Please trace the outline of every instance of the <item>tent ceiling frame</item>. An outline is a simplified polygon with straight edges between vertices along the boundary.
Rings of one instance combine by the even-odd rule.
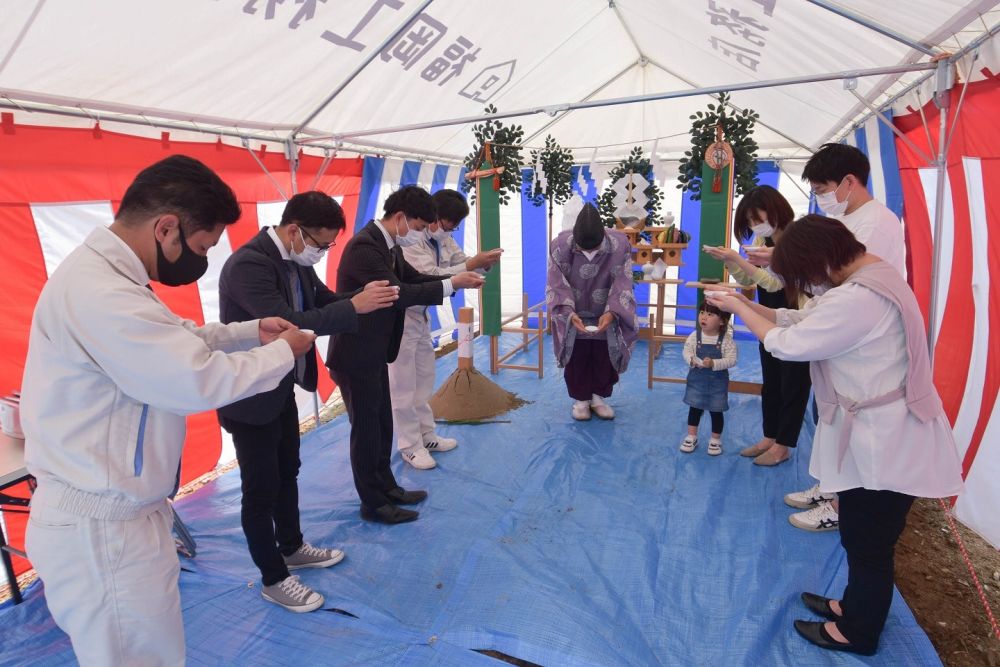
[[[625,75],[635,67],[641,63],[638,60],[630,64],[600,85],[580,100],[582,102],[588,101]],[[544,125],[521,142],[526,144],[531,142],[553,126],[567,117],[572,112],[566,112],[558,116]]]
[[[381,128],[349,131],[315,138],[322,139],[342,140],[375,135],[396,133],[464,124],[544,113],[554,116],[559,113],[579,109],[586,109],[713,94],[744,90],[750,90],[882,75],[923,71],[936,68],[935,63],[923,63],[905,64],[785,78],[745,82],[705,87],[591,101],[545,105],[494,114],[485,114]]]
[[[970,53],[978,49],[987,41],[1000,32],[1000,23],[997,23],[950,57],[948,61],[955,63]],[[878,109],[884,109],[894,104],[907,95],[917,90],[932,77],[936,75],[936,70],[927,72],[916,79],[900,91],[879,105]],[[843,131],[845,132],[863,125],[874,114],[869,112]],[[918,108],[922,109],[923,105],[922,100],[918,100]]]
[[[434,0],[423,0],[420,6],[394,31],[365,57],[363,61],[331,92],[317,108],[292,130],[288,137],[288,141],[294,141],[297,135],[303,132],[310,122],[326,109],[343,90],[362,73],[372,61],[404,31],[408,28],[423,11],[431,4]]]
[[[811,154],[813,151],[807,146],[773,126],[759,120],[758,119],[757,124],[775,133]],[[687,84],[694,86],[695,84],[684,77],[671,70],[655,60],[650,60],[650,63],[662,71]],[[742,112],[743,109],[734,104],[730,103],[727,106],[738,112]],[[718,94],[711,94],[712,99],[718,99]]]
[[[920,52],[932,57],[939,55],[941,52],[932,46],[919,42],[904,35],[895,30],[827,0],[807,0],[807,2],[840,16],[846,19],[892,39]]]

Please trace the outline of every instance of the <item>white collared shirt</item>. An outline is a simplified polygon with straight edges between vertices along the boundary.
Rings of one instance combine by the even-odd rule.
[[[292,261],[291,255],[285,247],[279,236],[277,235],[275,227],[272,226],[267,228],[267,233],[274,242],[278,249],[282,259],[286,261]]]
[[[397,244],[393,238],[389,234],[383,225],[381,220],[376,220],[374,223],[382,233],[389,249],[392,250]],[[456,291],[450,278],[448,278],[442,281],[444,299],[449,297]],[[423,237],[423,232],[418,232],[410,228],[409,233],[415,233]],[[404,247],[404,259],[406,255],[406,250]],[[426,243],[422,239],[420,243]],[[416,270],[423,272],[421,269]]]

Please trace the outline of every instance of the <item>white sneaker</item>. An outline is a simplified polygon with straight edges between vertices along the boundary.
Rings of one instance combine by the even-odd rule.
[[[694,451],[697,447],[697,437],[689,435],[685,437],[680,446],[680,451],[684,453],[690,453]]]
[[[809,509],[824,501],[830,501],[836,498],[836,494],[821,492],[819,482],[817,484],[804,491],[789,493],[784,496],[784,502],[791,507],[802,509]]]
[[[572,411],[572,418],[579,421],[586,421],[591,419],[591,403],[588,401],[576,401],[573,406]]]
[[[710,440],[709,445],[708,443],[707,453],[712,456],[717,456],[723,454],[722,445],[721,441],[717,440]]]
[[[426,448],[422,446],[414,446],[400,451],[401,458],[413,467],[419,470],[425,470],[434,468],[437,464]]]
[[[789,520],[792,525],[801,529],[813,532],[822,532],[838,530],[839,526],[839,517],[838,513],[834,508],[832,502],[823,502],[811,510],[793,514],[789,516]]]
[[[344,559],[344,552],[340,550],[315,547],[307,543],[303,543],[296,552],[288,556],[282,556],[289,571],[304,568],[322,568],[329,567],[338,563]]]
[[[602,398],[594,394],[590,403],[590,409],[600,418],[606,420],[612,420],[615,416],[614,410],[604,402]]]
[[[453,450],[457,447],[458,443],[456,439],[439,436],[435,433],[423,436],[423,444],[426,449],[432,452],[441,452]]]
[[[279,583],[262,587],[262,597],[266,600],[279,605],[290,611],[297,613],[304,613],[316,610],[324,603],[324,597],[301,582],[297,575],[291,575]]]

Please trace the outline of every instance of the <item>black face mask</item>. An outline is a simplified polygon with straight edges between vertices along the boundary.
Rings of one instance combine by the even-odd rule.
[[[158,281],[167,286],[179,286],[194,283],[206,273],[208,266],[208,258],[193,251],[186,242],[183,231],[179,224],[178,229],[181,248],[181,255],[176,261],[171,262],[166,259],[160,242],[155,239],[157,250],[157,265]]]

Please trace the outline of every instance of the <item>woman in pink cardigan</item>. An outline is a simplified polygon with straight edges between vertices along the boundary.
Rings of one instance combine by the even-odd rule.
[[[896,270],[866,249],[841,222],[811,214],[792,223],[773,253],[772,269],[782,277],[791,303],[798,293],[830,288],[798,310],[764,308],[734,293],[706,293],[709,302],[740,317],[774,357],[791,361],[808,361],[820,414],[810,462],[810,474],[819,479],[821,491],[840,494],[840,537],[848,559],[848,583],[840,601],[805,592],[801,595],[805,607],[828,622],[795,621],[795,628],[804,638],[823,648],[872,655],[876,650],[892,599],[894,550],[914,497],[950,497],[962,492],[961,467],[951,430],[932,380],[924,322],[913,293]]]

